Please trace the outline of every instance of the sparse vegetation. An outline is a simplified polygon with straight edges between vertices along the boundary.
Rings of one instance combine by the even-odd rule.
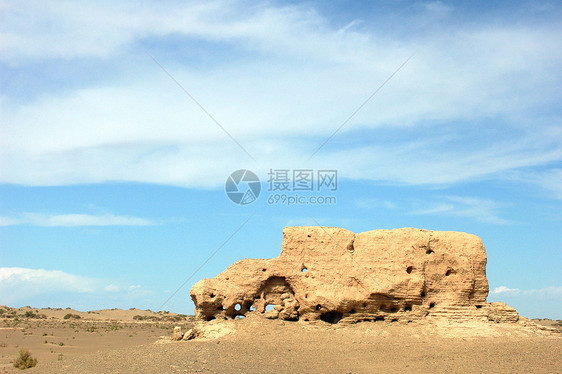
[[[161,317],[155,316],[147,316],[137,315],[133,316],[133,320],[142,321],[163,321],[176,322],[184,320],[188,317],[187,316],[182,314],[178,314],[176,315],[165,315]]]
[[[106,328],[106,331],[112,330],[110,331],[115,331],[119,329],[123,329],[123,326],[120,325],[116,323],[112,323],[114,324],[109,325],[107,330]]]
[[[19,354],[15,361],[13,365],[16,368],[21,369],[25,369],[29,368],[34,367],[37,365],[37,359],[32,357],[31,352],[28,350],[23,348],[19,350]]]
[[[11,335],[3,335],[0,341],[0,351],[4,352],[5,360],[12,366],[21,347],[27,350],[14,366],[23,368],[34,363],[38,357],[42,367],[56,360],[61,351],[67,351],[71,355],[75,354],[74,345],[84,346],[91,350],[98,341],[107,341],[111,339],[132,342],[136,339],[140,342],[145,342],[161,336],[163,332],[168,332],[177,324],[191,323],[193,317],[174,313],[149,313],[136,309],[130,312],[124,317],[120,314],[106,313],[110,310],[102,311],[103,318],[99,320],[90,317],[99,313],[86,315],[73,310],[37,309],[0,307],[2,314],[0,321],[0,327],[13,329],[13,338],[18,336],[22,339],[18,346],[14,343],[10,344]],[[42,313],[50,313],[43,320]],[[41,352],[48,355],[43,358]]]

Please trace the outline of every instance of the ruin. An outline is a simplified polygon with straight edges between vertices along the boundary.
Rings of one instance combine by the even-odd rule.
[[[486,276],[486,252],[480,238],[471,234],[406,228],[390,230],[375,230],[356,234],[345,229],[330,227],[288,227],[283,230],[282,250],[279,257],[270,259],[244,259],[233,264],[215,278],[201,280],[191,288],[191,297],[196,307],[196,317],[201,320],[226,319],[246,316],[250,313],[272,319],[311,321],[323,321],[329,323],[354,323],[362,321],[410,322],[434,318],[445,318],[451,320],[477,320],[501,322],[517,322],[520,316],[514,309],[502,303],[487,303],[488,283]]]

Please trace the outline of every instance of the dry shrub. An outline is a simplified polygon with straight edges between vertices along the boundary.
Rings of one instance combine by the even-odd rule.
[[[22,369],[22,370],[36,366],[37,362],[37,359],[32,357],[31,352],[28,350],[23,348],[19,350],[19,355],[13,365],[15,368]]]

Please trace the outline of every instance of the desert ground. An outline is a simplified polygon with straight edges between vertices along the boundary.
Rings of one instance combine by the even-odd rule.
[[[12,308],[0,305],[0,372],[21,372],[13,367],[13,362],[21,348],[29,349],[33,356],[38,359],[37,372],[54,372],[46,365],[57,362],[66,362],[69,358],[86,356],[91,353],[131,347],[152,343],[161,337],[169,335],[174,326],[190,326],[193,317],[164,312],[156,313],[139,309],[122,310],[116,309],[81,312],[68,308],[64,309]]]
[[[462,372],[527,373],[560,373],[562,366],[562,329],[560,321],[535,320],[525,324],[467,322],[461,323],[427,322],[409,324],[380,322],[364,322],[351,325],[270,320],[250,315],[243,319],[198,323],[196,329],[201,335],[192,340],[175,341],[171,339],[174,326],[180,326],[184,332],[193,327],[193,317],[164,312],[157,313],[135,309],[80,312],[69,309],[0,308],[3,313],[0,340],[0,369],[5,373],[21,372],[12,365],[20,348],[29,349],[38,360],[37,366],[24,372],[32,373],[333,373],[415,372],[428,373]]]

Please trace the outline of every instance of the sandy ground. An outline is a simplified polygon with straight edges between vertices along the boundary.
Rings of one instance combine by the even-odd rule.
[[[158,318],[167,316],[139,310],[121,311],[117,310],[82,313],[67,310],[46,310],[51,314],[44,320],[21,317],[18,326],[8,327],[5,323],[13,323],[13,318],[5,318],[0,337],[1,367],[4,372],[21,372],[10,366],[20,347],[29,348],[39,360],[37,367],[25,371],[29,373],[308,373],[355,373],[394,372],[439,373],[452,372],[475,373],[489,372],[500,373],[562,373],[562,336],[558,321],[537,321],[551,329],[543,330],[518,324],[458,323],[389,324],[384,322],[365,322],[354,325],[331,325],[323,323],[285,322],[252,317],[225,322],[214,321],[200,325],[201,336],[193,340],[176,342],[169,339],[174,325],[182,326],[184,331],[192,326],[190,317],[167,315],[177,321],[151,321],[132,319],[136,315]],[[62,319],[68,313],[81,315],[81,320]],[[21,309],[16,312],[22,314],[31,309]]]
[[[161,336],[169,336],[174,326],[190,326],[192,317],[168,313],[157,313],[137,309],[125,310],[118,309],[81,312],[70,309],[53,309],[21,308],[17,309],[0,306],[0,372],[21,372],[13,368],[13,363],[21,347],[31,351],[33,356],[39,360],[38,369],[48,364],[66,360],[72,357],[113,349],[131,347],[154,342]],[[70,314],[68,318],[63,318]]]

